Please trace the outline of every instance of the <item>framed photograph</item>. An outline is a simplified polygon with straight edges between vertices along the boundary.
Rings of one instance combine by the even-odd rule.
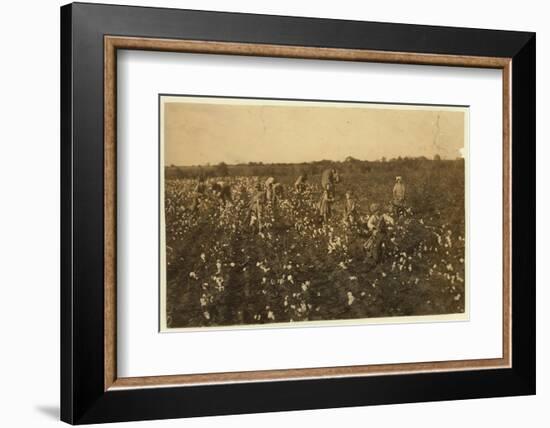
[[[61,190],[62,194],[61,371],[61,420],[75,424],[535,394],[535,37],[533,33],[75,3],[61,8]]]

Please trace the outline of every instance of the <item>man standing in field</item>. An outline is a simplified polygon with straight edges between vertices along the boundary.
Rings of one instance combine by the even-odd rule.
[[[404,210],[405,206],[405,186],[402,180],[402,176],[397,176],[395,184],[393,188],[393,200],[392,202],[397,214],[401,214]]]

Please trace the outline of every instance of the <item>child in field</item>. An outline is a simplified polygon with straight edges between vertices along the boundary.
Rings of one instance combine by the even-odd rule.
[[[371,233],[365,244],[367,260],[375,264],[379,262],[382,256],[382,250],[388,224],[393,224],[393,219],[388,215],[381,212],[380,205],[374,202],[370,207],[371,214],[366,225]]]
[[[393,188],[393,193],[392,191],[393,196],[392,205],[393,203],[394,210],[397,215],[401,215],[405,209],[405,186],[401,176],[397,176],[395,184]]]
[[[276,211],[277,207],[277,203],[283,199],[285,194],[284,190],[284,187],[280,182],[276,182],[272,185],[271,190],[272,194],[271,195],[271,202],[274,210]]]
[[[255,192],[250,203],[250,209],[249,213],[250,217],[250,221],[249,225],[252,229],[257,225],[259,234],[262,232],[262,225],[264,209],[267,201],[266,191],[262,188],[261,184],[258,183],[255,188]]]
[[[331,216],[332,212],[332,203],[334,202],[334,198],[332,192],[332,184],[327,184],[324,189],[321,199],[319,203],[319,213],[325,223],[326,223]]]
[[[323,189],[327,188],[327,186],[335,187],[333,186],[341,181],[338,173],[335,168],[330,168],[323,171],[321,177],[321,184]]]
[[[347,190],[345,194],[344,211],[343,216],[343,220],[344,224],[348,226],[355,225],[357,222],[357,205],[351,190]]]
[[[190,209],[191,213],[195,213],[198,211],[200,204],[201,206],[205,197],[206,187],[204,177],[200,176],[197,179],[197,183],[194,189],[193,197]]]
[[[265,190],[266,194],[267,202],[274,205],[278,200],[283,198],[284,194],[284,190],[283,185],[279,182],[273,177],[269,177],[265,182]]]

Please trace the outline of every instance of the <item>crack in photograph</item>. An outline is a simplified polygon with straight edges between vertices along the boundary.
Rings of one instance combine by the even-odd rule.
[[[248,328],[375,323],[467,320],[468,315],[467,202],[469,107],[355,102],[242,98],[160,94],[159,98],[160,316],[160,331],[214,328]]]

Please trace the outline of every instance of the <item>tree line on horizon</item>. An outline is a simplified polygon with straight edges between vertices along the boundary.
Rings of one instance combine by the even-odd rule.
[[[463,165],[464,158],[449,159],[443,159],[437,154],[431,159],[424,156],[414,157],[400,157],[388,159],[384,157],[379,160],[373,161],[360,160],[349,156],[343,161],[324,160],[298,163],[275,163],[253,162],[234,164],[227,164],[223,162],[213,165],[203,165],[183,166],[171,165],[165,166],[165,179],[208,177],[244,176],[279,176],[307,174],[311,176],[321,174],[325,168],[335,168],[344,173],[369,173],[382,167],[385,171],[401,171],[435,162],[441,167],[452,165]]]

